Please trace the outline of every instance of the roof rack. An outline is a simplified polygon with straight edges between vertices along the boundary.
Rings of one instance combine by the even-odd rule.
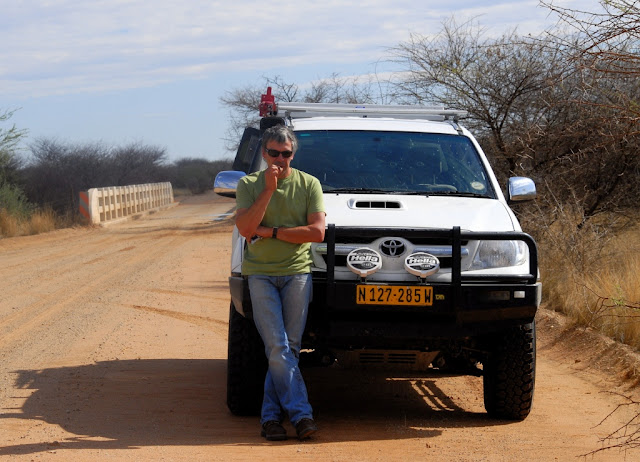
[[[278,114],[291,119],[341,115],[361,117],[387,117],[409,119],[422,119],[436,121],[452,120],[456,122],[460,119],[467,116],[467,111],[446,109],[442,106],[421,106],[399,105],[351,104],[311,103],[302,103],[288,102],[278,104]]]

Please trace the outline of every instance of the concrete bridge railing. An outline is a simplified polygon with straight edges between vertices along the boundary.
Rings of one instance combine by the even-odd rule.
[[[172,186],[170,182],[123,186],[94,188],[80,194],[80,212],[91,224],[105,224],[130,218],[174,205],[174,200]]]

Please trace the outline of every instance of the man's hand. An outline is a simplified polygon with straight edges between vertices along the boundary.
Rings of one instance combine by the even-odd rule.
[[[265,189],[271,191],[275,191],[277,188],[277,182],[279,175],[283,172],[283,167],[279,166],[275,164],[273,164],[265,170]]]
[[[325,212],[315,212],[307,216],[307,225],[289,228],[285,227],[279,227],[277,239],[288,242],[300,244],[310,242],[321,242],[324,240],[325,228]],[[261,226],[259,229],[262,232],[258,234],[264,237],[271,237],[274,228],[265,228]]]
[[[256,235],[263,237],[270,237],[271,229],[260,226],[262,220],[266,209],[273,194],[277,189],[278,176],[283,172],[284,167],[273,164],[264,170],[265,182],[265,187],[256,200],[248,209],[238,209],[236,212],[236,225],[241,235],[248,239]]]

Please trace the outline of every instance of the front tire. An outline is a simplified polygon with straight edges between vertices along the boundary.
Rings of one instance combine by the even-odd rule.
[[[244,416],[253,415],[259,415],[262,403],[265,376],[267,369],[267,362],[262,341],[253,321],[246,318],[237,312],[233,304],[231,302],[229,321],[227,374],[227,406],[234,415]]]
[[[511,420],[524,420],[529,414],[532,406],[535,382],[536,356],[536,331],[534,322],[513,327],[507,330],[490,342],[490,353],[484,365],[484,399],[485,407],[489,415],[493,417]]]

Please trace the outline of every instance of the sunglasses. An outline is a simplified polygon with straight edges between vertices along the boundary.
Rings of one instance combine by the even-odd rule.
[[[273,158],[277,158],[280,154],[284,158],[288,158],[292,156],[293,155],[293,151],[289,150],[279,151],[280,150],[270,149],[266,149],[267,154]]]

